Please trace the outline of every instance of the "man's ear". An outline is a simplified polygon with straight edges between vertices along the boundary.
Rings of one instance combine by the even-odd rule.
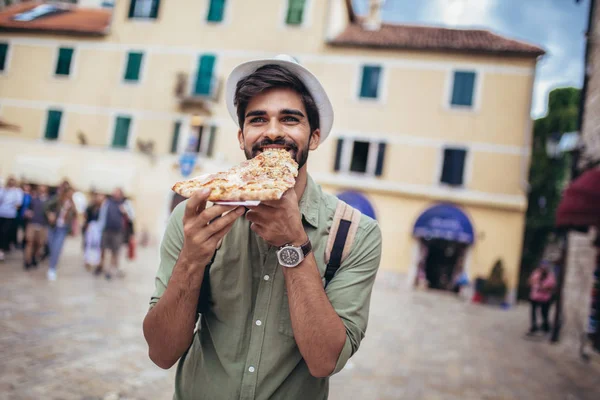
[[[241,129],[239,129],[238,132],[238,138],[239,146],[241,150],[244,150],[244,140],[243,133]]]
[[[313,151],[317,149],[320,143],[320,141],[321,133],[319,129],[315,129],[311,135],[309,143],[309,150]]]

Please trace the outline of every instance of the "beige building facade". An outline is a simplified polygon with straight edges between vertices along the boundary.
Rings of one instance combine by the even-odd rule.
[[[470,278],[487,275],[497,258],[504,261],[508,286],[513,289],[517,284],[525,210],[531,131],[530,107],[537,58],[543,54],[542,49],[487,32],[381,24],[378,2],[373,2],[371,16],[356,16],[348,0],[264,0],[259,10],[252,1],[128,0],[91,7],[77,6],[29,23],[13,20],[40,2],[26,2],[0,11],[0,172],[36,183],[56,184],[65,177],[83,192],[94,188],[107,192],[120,185],[136,204],[138,231],[146,231],[157,242],[167,219],[172,196],[169,187],[182,177],[178,160],[189,145],[198,156],[193,175],[223,169],[244,159],[236,140],[237,127],[228,115],[223,99],[223,84],[229,72],[240,62],[287,52],[320,78],[335,108],[335,121],[331,137],[309,157],[309,172],[325,189],[334,193],[349,192],[367,200],[380,224],[384,239],[383,268],[418,275],[419,266],[427,269],[428,245],[434,239],[456,264],[449,276],[464,270]],[[471,224],[472,235],[453,246],[442,243],[445,230],[421,235],[415,232],[415,222],[426,210],[440,204],[458,209]]]

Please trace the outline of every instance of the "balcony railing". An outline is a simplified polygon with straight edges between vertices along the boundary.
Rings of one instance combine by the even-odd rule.
[[[215,75],[214,75],[207,79],[199,80],[200,78],[194,77],[194,81],[190,84],[189,73],[181,72],[177,74],[175,90],[175,95],[179,100],[181,109],[197,109],[199,108],[208,110],[211,104],[209,104],[218,102],[218,97],[221,89],[222,81]]]

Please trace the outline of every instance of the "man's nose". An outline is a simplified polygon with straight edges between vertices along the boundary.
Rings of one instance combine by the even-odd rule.
[[[265,132],[265,136],[272,140],[274,140],[283,136],[280,124],[278,119],[276,118],[271,118]]]

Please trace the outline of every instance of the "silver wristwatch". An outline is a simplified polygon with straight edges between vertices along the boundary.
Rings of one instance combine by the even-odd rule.
[[[298,266],[312,250],[312,246],[309,238],[306,243],[298,247],[287,244],[279,248],[277,255],[278,261],[281,266],[290,268]]]

